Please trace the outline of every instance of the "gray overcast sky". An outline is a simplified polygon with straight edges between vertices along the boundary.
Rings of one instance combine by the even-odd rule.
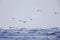
[[[60,14],[55,14],[53,13],[55,12],[59,12],[60,13],[60,8],[59,7],[60,5],[59,0],[0,0],[0,27],[6,27],[6,28],[10,27],[10,26],[19,28],[22,27],[32,28],[36,27],[45,28],[56,27],[60,27]],[[19,22],[19,20],[26,20],[27,22],[28,23]],[[31,17],[32,18],[31,22],[28,17]],[[40,12],[37,12],[37,10],[40,10]],[[13,16],[15,19],[12,19]]]

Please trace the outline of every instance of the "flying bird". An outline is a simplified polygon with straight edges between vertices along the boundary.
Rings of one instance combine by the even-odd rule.
[[[59,14],[59,12],[54,12],[54,14]]]
[[[27,17],[28,19],[28,20],[19,20],[19,22],[21,22],[26,23],[30,21],[27,21],[30,20],[31,22],[32,18],[31,17]]]
[[[29,17],[28,16],[29,20],[33,20],[31,19],[33,18]]]
[[[41,12],[43,11],[38,9],[37,12]]]
[[[26,23],[28,21],[23,21],[23,23]]]
[[[27,23],[26,22],[28,21],[23,20],[19,20],[19,22]]]
[[[37,10],[37,12],[40,12],[40,10]]]
[[[15,19],[15,17],[12,17],[12,19]]]

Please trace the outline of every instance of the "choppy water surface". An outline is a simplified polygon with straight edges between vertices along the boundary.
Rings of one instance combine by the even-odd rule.
[[[36,29],[38,28],[34,29],[26,29],[20,28],[22,29],[16,29],[18,30],[12,29],[0,29],[0,40],[60,40],[60,29],[59,28],[55,28],[45,29]]]

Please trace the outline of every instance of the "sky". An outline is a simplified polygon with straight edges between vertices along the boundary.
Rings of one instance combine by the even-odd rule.
[[[23,28],[24,26],[25,28],[51,28],[51,27],[60,27],[60,3],[59,3],[60,1],[59,0],[0,0],[0,28],[9,28],[9,27]],[[57,13],[56,12],[57,12]],[[55,13],[56,13],[56,14]]]

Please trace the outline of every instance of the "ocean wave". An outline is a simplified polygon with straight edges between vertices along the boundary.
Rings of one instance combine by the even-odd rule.
[[[29,29],[25,28],[17,29],[18,30],[14,29],[0,29],[0,40],[60,40],[60,29],[56,27],[48,29],[36,29],[38,28],[34,29]]]

